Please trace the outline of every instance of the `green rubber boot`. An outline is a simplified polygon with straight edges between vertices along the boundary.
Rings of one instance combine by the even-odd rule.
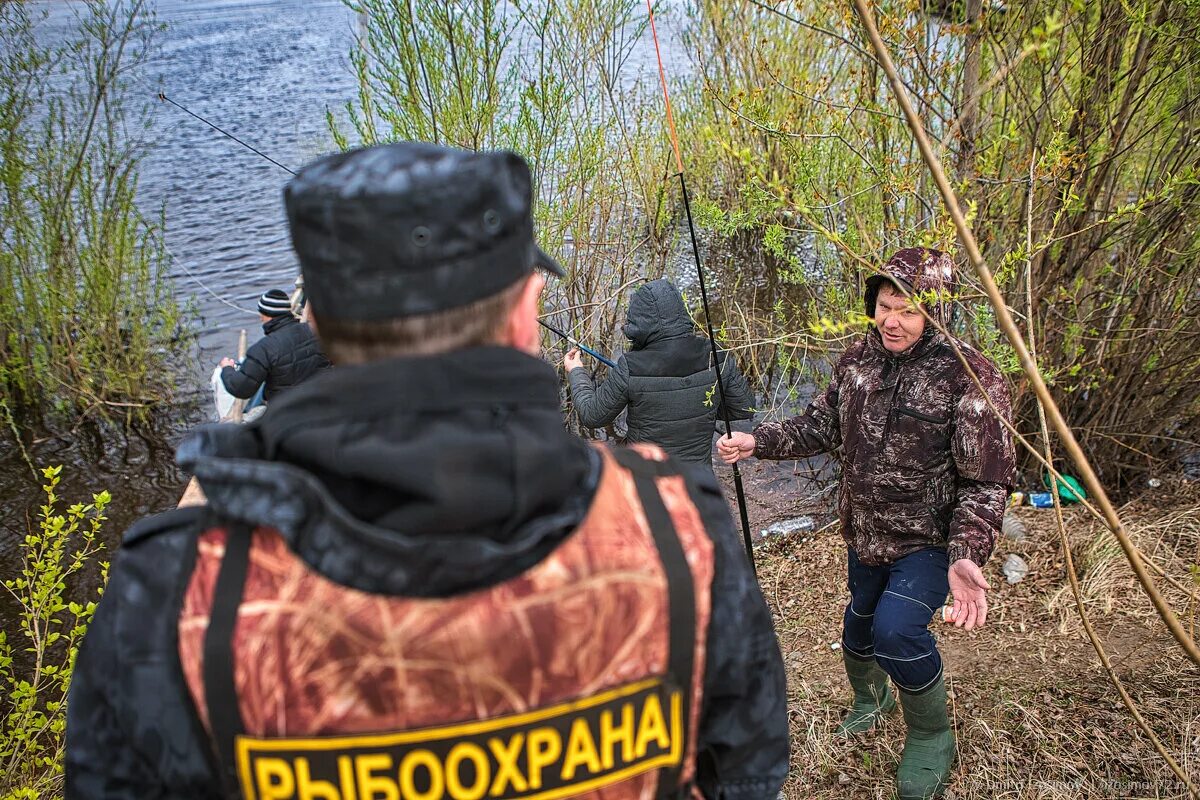
[[[948,782],[956,750],[954,735],[949,725],[946,690],[943,679],[939,677],[936,683],[927,690],[915,695],[900,691],[900,701],[908,730],[897,774],[898,793],[900,800],[924,800],[941,797]]]
[[[896,705],[896,701],[891,691],[887,674],[881,669],[873,658],[861,659],[843,650],[845,669],[853,691],[853,704],[849,712],[837,728],[837,735],[847,736],[865,732],[877,726],[885,715],[892,711]]]

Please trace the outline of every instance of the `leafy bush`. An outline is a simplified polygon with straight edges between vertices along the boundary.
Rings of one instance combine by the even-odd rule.
[[[60,44],[47,44],[31,2],[0,2],[0,155],[0,373],[0,398],[6,399],[19,424],[29,416],[94,414],[127,416],[150,407],[170,393],[167,359],[181,343],[181,313],[168,278],[168,255],[162,242],[163,217],[145,217],[136,206],[139,165],[145,149],[136,132],[145,125],[145,111],[129,102],[128,76],[150,57],[159,26],[143,0],[91,0],[61,14],[75,14],[75,25]]]
[[[0,798],[44,798],[61,796],[66,716],[66,699],[77,650],[95,609],[95,600],[72,601],[72,579],[91,567],[100,569],[99,587],[84,594],[100,596],[107,577],[108,562],[95,563],[104,546],[98,539],[110,498],[106,490],[94,495],[91,504],[72,504],[63,511],[57,493],[62,466],[43,468],[45,503],[41,506],[36,528],[25,537],[22,549],[22,566],[19,577],[4,582],[4,587],[17,603],[16,634],[10,641],[8,630],[0,630],[0,682],[5,692],[0,704]]]
[[[556,325],[604,352],[624,343],[618,337],[626,296],[642,276],[657,277],[666,267],[662,216],[662,129],[654,99],[630,88],[628,62],[648,26],[644,7],[621,0],[585,0],[449,3],[439,0],[344,0],[360,17],[359,35],[351,55],[358,95],[344,105],[351,125],[339,126],[331,113],[328,124],[340,147],[416,139],[471,149],[513,149],[528,159],[536,188],[535,216],[540,244],[559,258],[571,277],[548,287],[546,303]],[[546,338],[555,353],[563,343]]]
[[[1200,319],[1191,309],[1200,261],[1200,148],[1200,92],[1193,78],[1200,60],[1200,17],[1184,4],[1147,0],[1117,3],[924,3],[890,0],[873,4],[878,22],[910,97],[957,189],[985,256],[1060,405],[1102,477],[1118,486],[1183,455],[1199,441]],[[705,75],[681,118],[693,152],[694,181],[712,231],[759,255],[730,261],[735,271],[758,264],[759,274],[729,276],[744,285],[799,282],[775,315],[778,291],[738,310],[748,340],[786,342],[785,331],[805,330],[812,319],[840,320],[859,310],[862,282],[897,247],[917,245],[941,247],[962,256],[947,215],[851,7],[801,0],[783,3],[702,1],[693,28]],[[1006,341],[994,335],[994,324],[971,270],[963,268],[959,333],[986,350],[1013,378],[1019,429],[1037,430],[1036,404]]]

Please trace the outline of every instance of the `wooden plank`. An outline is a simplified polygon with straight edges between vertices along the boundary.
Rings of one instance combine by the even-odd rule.
[[[206,505],[206,498],[196,478],[193,476],[190,480],[183,495],[177,505],[177,508],[200,505]]]
[[[193,475],[177,505],[177,508],[206,504],[206,498],[196,478]],[[229,415],[220,421],[238,423],[242,422],[243,409],[246,400],[238,398],[234,403]],[[247,347],[247,336],[246,329],[241,329],[239,337],[238,356],[239,362],[244,360]]]

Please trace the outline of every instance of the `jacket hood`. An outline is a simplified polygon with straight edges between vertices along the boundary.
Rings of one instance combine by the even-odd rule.
[[[582,520],[599,476],[599,458],[584,441],[568,433],[562,424],[556,371],[546,363],[508,348],[488,347],[456,352],[453,356],[412,358],[330,369],[281,397],[260,419],[245,425],[217,424],[202,427],[184,441],[177,454],[180,465],[197,476],[213,513],[226,519],[274,527],[308,563],[337,581],[400,593],[438,595],[534,564]]]
[[[910,293],[925,299],[924,306],[929,315],[945,329],[950,325],[953,297],[957,291],[957,281],[952,258],[944,252],[926,248],[907,248],[896,251],[881,269],[881,274],[868,276],[864,298],[866,315],[873,318],[875,314],[875,305],[880,286],[888,280],[899,284]]]
[[[626,323],[621,330],[632,344],[632,349],[639,350],[656,341],[693,334],[694,327],[680,293],[671,282],[665,279],[658,279],[645,284],[636,290],[631,298]]]

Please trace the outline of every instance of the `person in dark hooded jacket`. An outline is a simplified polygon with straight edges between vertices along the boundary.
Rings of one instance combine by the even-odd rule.
[[[656,448],[602,448],[571,434],[562,423],[557,370],[539,358],[537,311],[545,271],[563,272],[533,241],[531,174],[520,156],[404,142],[330,155],[305,167],[284,190],[287,215],[317,333],[336,367],[287,392],[251,424],[202,426],[180,445],[179,462],[198,479],[205,500],[139,521],[125,536],[77,659],[67,708],[65,796],[74,798],[471,799],[705,797],[711,800],[774,800],[788,772],[785,672],[768,611],[712,471],[679,464]]]
[[[680,293],[667,279],[658,279],[639,287],[632,296],[623,332],[631,344],[631,351],[621,356],[604,381],[597,386],[583,365],[577,348],[568,352],[563,362],[569,378],[573,401],[582,425],[597,429],[611,423],[628,407],[628,441],[656,443],[680,460],[711,465],[712,441],[717,421],[724,418],[709,339],[697,335]],[[722,380],[731,420],[751,419],[754,394],[732,358],[726,352],[717,351],[722,367]]]
[[[222,359],[220,376],[226,390],[235,398],[250,399],[262,388],[264,402],[269,402],[287,390],[303,382],[330,365],[309,325],[293,317],[290,298],[281,289],[270,289],[259,298],[258,309],[263,326],[264,336],[249,347],[240,367],[230,358]]]
[[[839,730],[846,735],[868,730],[896,705],[887,678],[898,686],[908,733],[897,777],[902,800],[940,796],[948,779],[956,747],[949,723],[941,658],[928,626],[950,591],[954,625],[969,629],[985,624],[988,586],[981,570],[994,547],[1014,473],[1015,452],[1004,421],[1012,414],[1007,386],[993,362],[964,342],[955,341],[971,371],[965,369],[942,329],[948,329],[955,282],[951,257],[934,249],[910,248],[895,252],[880,274],[868,278],[864,306],[876,325],[838,359],[829,386],[799,417],[760,425],[750,434],[738,433],[717,443],[726,464],[751,455],[771,459],[796,459],[833,451],[843,466],[838,507],[847,548],[850,602],[845,609],[842,652],[855,699]],[[930,324],[913,302],[918,302],[939,325]]]

